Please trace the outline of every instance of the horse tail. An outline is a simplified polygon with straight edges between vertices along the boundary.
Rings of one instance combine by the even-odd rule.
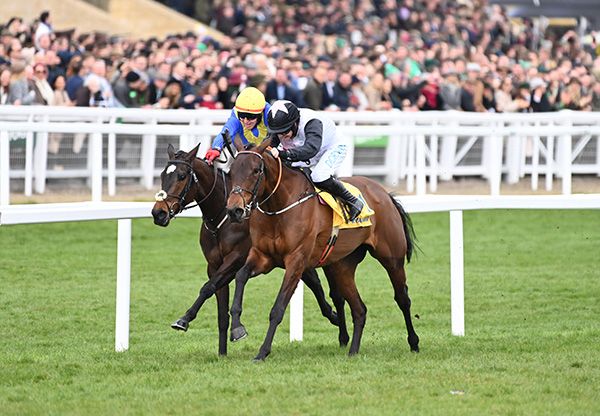
[[[417,240],[412,221],[409,215],[405,210],[402,205],[398,202],[391,192],[389,195],[393,203],[401,216],[403,225],[403,229],[407,243],[407,254],[406,252],[407,263],[411,262],[411,258],[414,250],[419,248],[416,242]]]

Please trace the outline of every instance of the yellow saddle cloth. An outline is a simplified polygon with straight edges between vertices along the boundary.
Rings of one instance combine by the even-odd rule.
[[[375,213],[368,205],[365,199],[358,188],[346,182],[342,182],[348,191],[358,198],[363,202],[363,208],[360,214],[354,222],[347,223],[345,219],[342,207],[332,195],[324,191],[317,188],[318,196],[332,208],[333,212],[333,227],[339,227],[339,229],[357,228],[362,227],[367,227],[372,225],[370,217]]]

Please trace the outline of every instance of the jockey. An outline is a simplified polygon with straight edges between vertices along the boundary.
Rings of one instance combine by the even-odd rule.
[[[268,131],[272,138],[272,146],[271,153],[275,158],[279,157],[290,162],[306,162],[312,170],[311,177],[316,186],[341,199],[348,208],[349,221],[354,221],[362,211],[363,203],[346,189],[343,184],[333,176],[336,169],[342,164],[347,152],[346,145],[336,136],[336,127],[333,121],[322,114],[307,108],[298,109],[291,101],[280,100],[273,103],[268,112],[267,121]],[[306,166],[306,163],[293,163],[294,166]]]
[[[228,130],[232,141],[239,134],[243,144],[253,143],[258,145],[267,137],[267,114],[270,107],[261,91],[254,87],[248,87],[243,89],[237,98],[233,109],[229,118],[218,135],[213,140],[212,147],[206,154],[205,159],[210,164],[219,156],[224,144],[224,135],[226,130]]]

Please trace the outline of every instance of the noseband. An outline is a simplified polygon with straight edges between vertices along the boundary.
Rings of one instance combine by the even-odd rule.
[[[158,202],[163,202],[167,205],[170,219],[174,218],[179,213],[185,210],[198,206],[210,196],[216,187],[217,177],[216,171],[217,169],[216,164],[214,167],[215,171],[214,180],[211,190],[199,201],[195,205],[185,206],[185,199],[194,182],[196,185],[199,181],[195,172],[191,164],[186,161],[174,159],[175,160],[168,160],[166,164],[180,164],[187,167],[186,174],[188,179],[184,188],[178,195],[170,194],[163,190],[159,191],[155,196],[155,200]],[[167,197],[175,198],[177,200],[172,204],[166,201]],[[179,210],[175,211],[175,205],[178,205]]]

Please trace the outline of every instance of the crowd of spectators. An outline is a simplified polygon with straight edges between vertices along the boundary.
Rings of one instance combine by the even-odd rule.
[[[222,41],[192,32],[170,35],[165,38],[135,39],[98,33],[57,32],[53,29],[51,14],[45,11],[32,23],[16,17],[3,24],[0,33],[0,104],[27,105],[61,105],[154,108],[232,108],[239,91],[249,85],[262,89],[268,101],[283,99],[318,110],[344,111],[365,110],[456,110],[482,112],[534,112],[564,109],[599,111],[600,104],[600,33],[590,32],[582,36],[573,31],[544,31],[529,21],[512,21],[501,7],[487,4],[486,0],[333,0],[307,1],[226,0],[213,2],[210,24],[228,36]]]

